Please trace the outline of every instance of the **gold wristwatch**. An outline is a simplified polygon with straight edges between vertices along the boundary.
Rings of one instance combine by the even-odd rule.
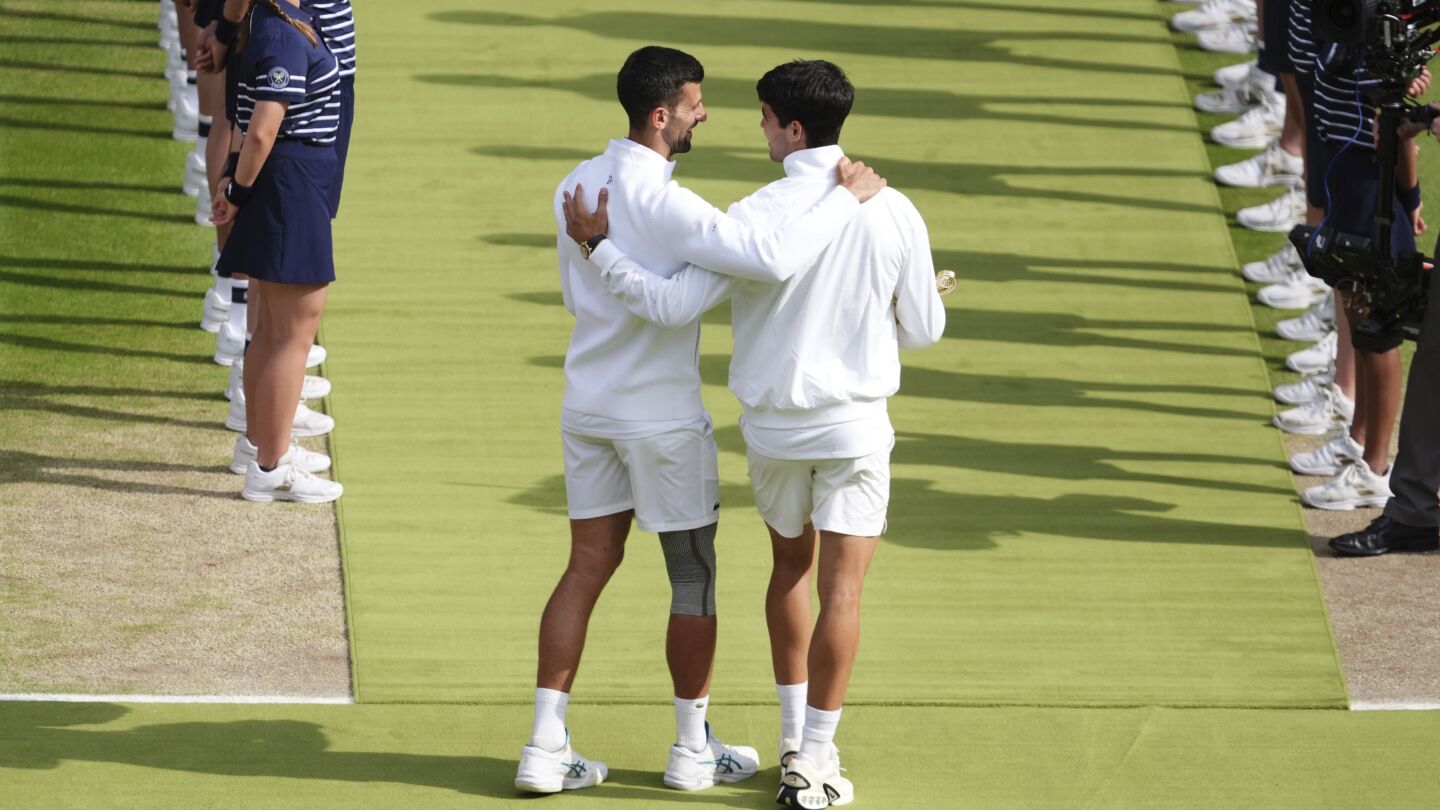
[[[607,238],[606,234],[602,233],[593,236],[577,244],[583,258],[588,260],[595,249]]]

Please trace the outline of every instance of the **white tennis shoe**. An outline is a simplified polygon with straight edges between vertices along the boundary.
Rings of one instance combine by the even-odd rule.
[[[1338,348],[1338,337],[1336,332],[1332,332],[1313,345],[1293,353],[1286,358],[1286,366],[1292,370],[1304,374],[1316,372],[1333,367]]]
[[[732,783],[742,781],[755,775],[759,769],[758,754],[754,748],[746,746],[731,746],[717,740],[706,723],[707,743],[697,752],[679,744],[673,745],[670,750],[669,762],[663,778],[664,784],[674,789],[685,791],[695,791],[712,787],[717,783]]]
[[[298,438],[316,437],[330,433],[335,427],[334,419],[325,414],[314,411],[301,401],[297,406],[292,426],[291,435]],[[225,424],[228,429],[243,433],[247,432],[248,426],[245,410],[245,398],[242,388],[231,401]]]
[[[1292,186],[1303,182],[1304,161],[1301,155],[1292,155],[1281,148],[1278,139],[1269,144],[1263,152],[1246,160],[1216,168],[1213,173],[1216,181],[1227,186],[1245,188],[1258,188],[1280,185]]]
[[[1335,312],[1333,294],[1312,305],[1299,317],[1280,321],[1276,326],[1276,331],[1279,336],[1287,340],[1301,342],[1312,343],[1319,340],[1334,329]]]
[[[847,805],[854,801],[854,787],[850,780],[841,775],[838,753],[832,746],[832,755],[829,762],[821,765],[800,754],[794,757],[782,778],[776,801],[783,806],[819,810],[826,807]]]
[[[1285,118],[1285,98],[1283,94],[1268,92],[1261,94],[1259,105],[1245,111],[1235,120],[1218,125],[1211,130],[1211,138],[1216,143],[1234,148],[1251,149],[1263,149],[1281,133]]]
[[[1309,373],[1297,382],[1279,385],[1274,389],[1275,398],[1280,402],[1292,405],[1298,405],[1313,399],[1319,394],[1322,389],[1334,382],[1335,376],[1335,368],[1331,365],[1323,369]]]
[[[329,470],[332,463],[330,457],[323,453],[307,450],[292,441],[286,456],[295,466],[304,472],[313,474]],[[244,474],[250,463],[256,460],[258,449],[245,435],[239,435],[236,440],[232,453],[230,469],[233,473]]]
[[[213,286],[205,292],[202,319],[200,325],[201,329],[212,334],[218,332],[222,324],[228,321],[230,303]]]
[[[213,357],[214,362],[222,366],[229,367],[243,358],[247,337],[242,331],[238,330],[227,321],[217,329],[216,350]]]
[[[603,783],[608,775],[608,769],[603,762],[588,760],[573,751],[567,736],[567,741],[562,749],[552,752],[533,745],[526,745],[522,750],[514,786],[521,790],[534,793],[549,794],[592,787]]]
[[[1258,51],[1258,30],[1255,22],[1251,21],[1222,27],[1203,30],[1196,33],[1196,45],[1207,52],[1243,55]]]
[[[1230,65],[1217,69],[1212,76],[1214,83],[1219,86],[1224,87],[1238,84],[1251,78],[1253,72],[1259,72],[1258,61],[1253,59],[1248,61]]]
[[[1364,448],[1356,442],[1344,431],[1335,431],[1335,435],[1322,446],[1312,451],[1299,453],[1291,456],[1289,460],[1290,467],[1299,474],[1321,476],[1333,476],[1340,472],[1342,467],[1363,458]]]
[[[273,471],[265,472],[252,460],[245,470],[245,481],[241,494],[245,500],[255,502],[288,501],[298,503],[316,504],[333,502],[343,495],[343,487],[340,483],[323,479],[299,469],[291,460],[291,455],[287,453]]]
[[[1287,432],[1300,435],[1320,435],[1347,427],[1353,418],[1355,403],[1340,391],[1339,387],[1331,383],[1314,400],[1276,414],[1273,421],[1276,426]]]
[[[1316,508],[1335,511],[1347,511],[1362,507],[1383,507],[1392,495],[1389,485],[1389,475],[1376,475],[1361,458],[1343,466],[1335,477],[1323,484],[1308,488],[1302,494],[1301,499],[1305,504]]]
[[[1311,276],[1303,269],[1292,270],[1289,277],[1274,284],[1268,285],[1257,292],[1257,300],[1264,305],[1278,309],[1304,309],[1322,300],[1330,295],[1330,288],[1322,281]]]
[[[1241,270],[1242,276],[1248,281],[1261,284],[1277,283],[1289,280],[1296,270],[1304,271],[1299,252],[1288,242],[1275,253],[1263,260],[1246,263]]]
[[[1257,15],[1256,4],[1250,0],[1205,0],[1194,9],[1178,13],[1171,18],[1171,25],[1175,30],[1185,32],[1194,32],[1227,26],[1255,19]]]

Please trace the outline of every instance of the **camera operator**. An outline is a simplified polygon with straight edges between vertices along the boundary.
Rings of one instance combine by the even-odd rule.
[[[1399,446],[1390,477],[1391,496],[1385,504],[1384,512],[1363,530],[1335,537],[1328,545],[1337,553],[1350,556],[1375,556],[1393,551],[1428,551],[1440,548],[1440,446],[1440,420],[1435,419],[1440,410],[1440,284],[1431,283],[1426,308],[1410,370],[1401,419]],[[1405,148],[1416,135],[1425,131],[1427,125],[1406,123],[1401,126],[1402,154],[1414,150]],[[1428,125],[1431,133],[1440,140],[1440,118]],[[1430,109],[1440,113],[1440,105],[1431,103]]]
[[[1375,108],[1361,90],[1370,77],[1365,73],[1363,48],[1323,47],[1316,65],[1313,106],[1319,153],[1310,164],[1321,172],[1310,180],[1326,213],[1322,226],[1335,232],[1377,238],[1376,203],[1379,183],[1374,134]],[[1331,510],[1349,510],[1364,506],[1379,506],[1389,498],[1388,450],[1399,404],[1402,374],[1398,349],[1367,351],[1357,347],[1355,358],[1356,380],[1354,414],[1347,434],[1335,435],[1328,444],[1304,458],[1292,459],[1292,467],[1308,467],[1322,474],[1333,470],[1333,479],[1305,490],[1301,500],[1309,506]],[[1395,190],[1391,203],[1394,222],[1388,252],[1392,259],[1415,250],[1414,237],[1425,230],[1419,213],[1416,156],[1412,141],[1406,141],[1397,160]],[[1353,332],[1357,319],[1353,298],[1343,287],[1337,291],[1337,306]],[[1407,89],[1414,96],[1428,89],[1429,74],[1423,72]],[[1338,433],[1344,419],[1339,406],[1328,409]],[[1311,240],[1311,257],[1315,255],[1317,238]]]

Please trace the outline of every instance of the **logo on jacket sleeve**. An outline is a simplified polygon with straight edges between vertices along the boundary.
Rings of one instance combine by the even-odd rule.
[[[288,86],[290,75],[284,67],[280,66],[276,66],[269,70],[267,77],[268,84],[274,89],[278,90],[284,89]]]

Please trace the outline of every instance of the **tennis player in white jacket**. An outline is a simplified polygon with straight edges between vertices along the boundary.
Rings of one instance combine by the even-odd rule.
[[[780,804],[810,808],[850,803],[854,785],[841,774],[834,739],[859,640],[859,604],[864,577],[885,524],[889,493],[889,455],[895,441],[885,402],[900,387],[899,349],[931,346],[943,336],[946,315],[938,293],[926,226],[910,200],[888,187],[862,207],[811,264],[779,284],[744,278],[693,265],[667,276],[649,272],[604,235],[608,226],[603,193],[595,213],[574,197],[566,199],[567,235],[594,247],[589,258],[603,287],[636,315],[669,329],[695,322],[702,313],[730,297],[734,346],[728,385],[743,405],[742,428],[756,504],[771,533],[775,563],[767,596],[766,612],[782,718],[779,752],[782,766]],[[853,87],[838,67],[825,61],[796,61],[770,70],[757,85],[771,159],[782,162],[786,176],[731,206],[729,217],[756,227],[783,228],[834,191],[836,167],[844,158],[837,136],[853,102]],[[810,587],[818,534],[820,615],[812,625]]]

